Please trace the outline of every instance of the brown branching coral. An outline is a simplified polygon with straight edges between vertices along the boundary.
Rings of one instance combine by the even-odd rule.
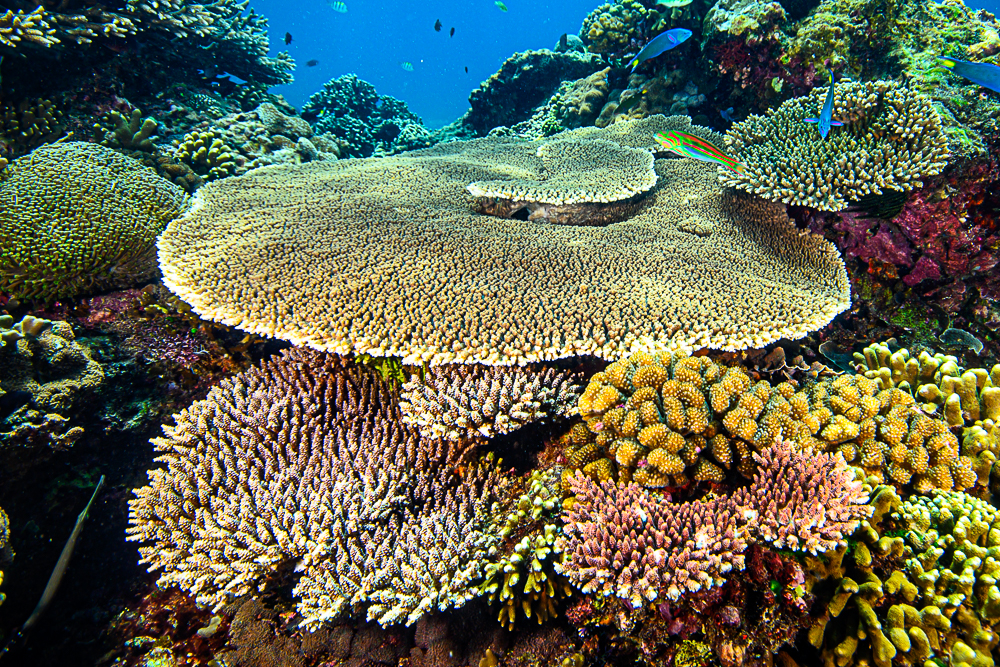
[[[47,48],[60,41],[55,36],[56,30],[46,22],[44,8],[39,5],[36,9],[26,14],[21,8],[16,13],[11,9],[7,9],[6,13],[0,16],[0,45],[11,47],[17,47],[23,42],[30,42],[41,47]]]
[[[818,116],[828,90],[826,86],[816,88],[807,96],[790,100],[763,116],[752,116],[733,125],[726,137],[730,152],[747,165],[744,172],[720,169],[722,183],[777,201],[834,211],[846,208],[849,202],[888,190],[910,190],[922,185],[921,179],[941,172],[948,162],[947,141],[941,126],[941,121],[930,100],[892,81],[842,82],[836,85],[833,115],[845,123],[844,127],[834,128],[825,139],[804,119]]]
[[[163,228],[187,207],[187,194],[137,162],[101,145],[79,142],[46,145],[13,162],[0,174],[0,288],[23,298],[48,299],[64,298],[115,287],[127,287],[156,273],[154,241]]]
[[[713,168],[689,160],[656,161],[657,183],[627,220],[602,226],[534,224],[474,214],[469,209],[467,185],[501,178],[495,160],[518,142],[489,138],[448,144],[399,156],[261,169],[241,177],[220,180],[199,190],[197,207],[159,237],[159,256],[166,284],[202,316],[323,350],[400,357],[408,364],[469,362],[502,365],[588,354],[612,359],[630,350],[674,349],[694,346],[730,349],[762,345],[782,337],[798,337],[823,325],[850,303],[845,269],[832,244],[797,231],[779,206],[719,187]],[[650,124],[628,122],[567,137],[582,142],[599,140],[626,146],[653,144],[652,135],[632,136]],[[531,145],[537,149],[568,138],[558,135]]]
[[[404,422],[417,427],[424,437],[459,441],[489,438],[511,432],[529,423],[573,413],[581,388],[581,374],[548,367],[488,367],[476,365],[434,367],[422,378],[415,377],[403,385],[400,405]]]
[[[662,596],[674,601],[684,594],[710,589],[725,582],[727,573],[744,569],[744,552],[752,541],[771,544],[779,548],[820,553],[846,544],[846,538],[871,512],[865,492],[839,456],[796,451],[790,443],[779,442],[754,457],[759,466],[749,487],[730,495],[676,504],[634,483],[596,482],[578,471],[569,481],[574,497],[565,513],[567,538],[560,543],[568,557],[561,569],[586,591],[628,599],[636,607]]]
[[[167,468],[149,471],[150,484],[139,489],[130,504],[129,540],[141,542],[142,560],[161,572],[161,585],[178,585],[218,609],[230,598],[259,590],[279,564],[296,560],[302,573],[295,591],[299,610],[313,626],[351,609],[368,609],[368,617],[384,624],[414,622],[427,612],[462,606],[481,576],[482,560],[497,537],[488,531],[498,479],[496,465],[478,463],[448,446],[429,446],[400,422],[395,398],[374,372],[349,364],[334,356],[296,349],[216,386],[205,399],[176,415],[176,426],[165,427],[165,437],[154,441]]]

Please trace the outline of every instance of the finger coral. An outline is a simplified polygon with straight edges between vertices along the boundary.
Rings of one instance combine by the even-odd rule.
[[[829,89],[825,86],[814,89],[809,95],[790,100],[763,116],[753,116],[734,124],[727,134],[726,142],[731,153],[746,165],[745,171],[719,170],[722,183],[775,201],[833,211],[843,210],[852,201],[888,190],[911,190],[922,185],[922,178],[940,173],[947,164],[947,141],[941,126],[941,121],[930,100],[897,83],[889,81],[859,82],[841,82],[836,83],[833,116],[843,121],[845,126],[836,128],[824,139],[806,118],[817,117]]]
[[[581,389],[579,374],[548,367],[488,367],[476,365],[433,367],[422,379],[416,377],[403,384],[400,405],[404,422],[419,428],[422,436],[430,438],[443,438],[456,441],[489,438],[511,432],[529,423],[572,413]]]
[[[762,345],[782,337],[798,337],[823,325],[850,304],[845,267],[831,244],[796,230],[781,207],[718,186],[713,168],[687,159],[656,161],[657,183],[626,221],[594,226],[510,220],[470,212],[467,188],[472,183],[500,180],[508,170],[507,155],[524,153],[524,141],[493,137],[465,142],[452,142],[401,156],[260,169],[239,178],[222,179],[201,189],[193,212],[170,226],[157,242],[165,284],[204,317],[328,351],[400,357],[406,364],[478,363],[508,365],[585,354],[614,358],[628,351],[704,347],[731,349]],[[623,146],[652,144],[652,136],[630,136],[650,124],[630,121],[587,133],[563,135],[528,144],[537,150],[551,143],[606,141]],[[572,160],[561,160],[563,170],[575,168]],[[622,181],[614,190],[636,186]]]
[[[430,611],[457,607],[473,596],[481,578],[482,561],[498,539],[491,530],[493,495],[498,488],[497,465],[470,460],[454,448],[429,446],[400,422],[395,398],[375,373],[326,354],[294,349],[215,387],[208,396],[175,416],[176,425],[164,427],[165,436],[154,441],[165,467],[149,471],[150,483],[138,489],[130,503],[129,540],[140,542],[142,561],[161,571],[160,585],[177,585],[196,596],[200,603],[219,608],[233,597],[258,591],[281,562],[297,561],[301,575],[294,591],[307,624],[314,626],[354,609],[366,609],[370,621],[411,624]]]
[[[79,142],[46,145],[11,163],[0,175],[0,288],[22,298],[53,300],[119,287],[127,287],[156,274],[154,241],[164,227],[187,207],[187,194],[137,162],[101,145]]]
[[[576,427],[565,442],[570,471],[604,460],[607,474],[651,488],[686,486],[690,482],[722,482],[732,469],[748,478],[754,466],[749,453],[762,450],[780,437],[801,447],[841,453],[848,463],[863,470],[873,484],[889,481],[925,493],[932,488],[965,490],[978,481],[971,457],[960,454],[958,439],[950,432],[948,422],[920,411],[912,395],[898,388],[880,389],[877,382],[863,376],[843,376],[819,381],[804,391],[789,381],[772,386],[766,381],[753,383],[741,368],[724,366],[705,357],[640,353],[614,363],[592,377],[577,406],[587,425]]]

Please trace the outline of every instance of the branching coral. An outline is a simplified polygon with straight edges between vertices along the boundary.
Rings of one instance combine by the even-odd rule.
[[[548,367],[492,367],[459,365],[432,368],[422,379],[415,377],[403,385],[400,405],[405,423],[418,427],[425,438],[444,438],[455,441],[488,438],[511,432],[526,424],[573,413],[581,387],[579,374]]]
[[[796,451],[790,443],[780,441],[754,457],[758,466],[750,486],[731,495],[675,504],[633,483],[595,482],[579,471],[569,481],[574,497],[565,513],[567,537],[560,543],[568,555],[561,569],[586,592],[628,599],[635,608],[662,595],[671,600],[725,583],[727,573],[745,568],[744,554],[750,541],[768,542],[780,548],[818,553],[847,544],[846,538],[871,512],[865,492],[839,456]]]
[[[0,288],[22,297],[50,300],[94,292],[113,287],[125,287],[156,274],[154,241],[163,228],[187,207],[186,193],[136,162],[100,145],[78,142],[47,145],[9,164],[0,181]]]
[[[223,178],[231,174],[235,169],[233,158],[234,149],[226,145],[216,131],[194,131],[186,134],[178,144],[174,152],[174,158],[191,166],[194,171],[208,180]]]
[[[509,629],[513,629],[519,608],[528,619],[533,615],[539,624],[556,617],[556,603],[572,594],[572,589],[567,579],[559,573],[564,556],[559,539],[562,533],[556,519],[561,507],[561,493],[559,487],[559,469],[553,468],[547,471],[536,471],[528,478],[526,491],[518,497],[500,532],[500,539],[509,547],[490,554],[485,569],[482,591],[492,602],[501,602],[499,621]]]
[[[167,468],[149,471],[150,484],[139,489],[130,504],[129,540],[141,542],[142,560],[161,572],[161,585],[176,584],[217,608],[232,597],[260,590],[279,564],[296,559],[302,573],[295,591],[299,609],[311,626],[337,617],[349,609],[367,609],[369,620],[411,624],[430,611],[458,607],[475,594],[486,555],[498,540],[491,530],[493,494],[501,490],[496,464],[478,463],[452,447],[428,445],[400,423],[395,398],[374,373],[330,355],[296,349],[216,386],[205,399],[176,415],[176,426],[165,427],[165,437],[154,441]]]
[[[778,201],[826,210],[842,210],[852,201],[888,190],[909,190],[922,185],[920,179],[940,172],[947,163],[947,144],[938,115],[928,99],[894,82],[877,81],[861,83],[843,82],[837,84],[833,114],[844,121],[845,127],[835,128],[825,140],[813,125],[803,120],[818,115],[828,89],[820,86],[807,96],[790,100],[765,116],[753,116],[732,126],[725,139],[732,153],[747,165],[745,172],[719,171],[723,183]]]
[[[62,133],[64,122],[64,114],[55,100],[38,98],[36,99],[25,99],[16,105],[8,104],[0,106],[0,150],[6,149],[12,155],[18,156],[26,153],[37,146],[55,141]]]
[[[821,326],[849,305],[849,286],[842,262],[829,243],[795,230],[782,207],[720,187],[713,169],[689,159],[656,161],[657,184],[645,197],[621,201],[627,219],[604,225],[547,224],[543,204],[533,201],[542,212],[535,225],[470,212],[467,187],[474,183],[514,181],[518,158],[551,144],[605,142],[633,149],[654,143],[651,129],[670,120],[658,117],[620,123],[605,129],[583,128],[533,143],[495,137],[450,143],[400,156],[261,169],[238,179],[221,179],[199,190],[200,205],[169,227],[158,242],[165,283],[204,317],[325,350],[401,357],[406,364],[479,363],[505,365],[587,354],[613,358],[632,350],[676,349],[695,346],[731,349],[763,345],[782,337],[798,337]],[[592,181],[594,150],[560,152],[560,191],[586,195],[569,171],[579,166]],[[608,165],[602,171],[612,181],[601,190],[636,191],[637,185]]]
[[[329,133],[345,142],[345,154],[351,157],[369,157],[373,155],[385,155],[430,146],[433,142],[421,119],[410,111],[405,102],[387,95],[379,95],[371,84],[358,78],[355,74],[348,74],[325,82],[322,91],[313,94],[302,109],[303,117],[314,122],[316,133]]]

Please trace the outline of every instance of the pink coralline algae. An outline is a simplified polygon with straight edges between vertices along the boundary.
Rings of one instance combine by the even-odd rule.
[[[937,178],[921,189],[911,194],[900,213],[890,221],[867,218],[856,212],[845,212],[824,221],[820,218],[810,220],[810,230],[821,234],[826,227],[837,232],[837,244],[846,257],[893,265],[907,287],[914,287],[926,281],[966,279],[986,275],[1000,263],[1000,236],[995,215],[981,213],[987,192],[1000,178],[997,164],[983,163],[944,178]]]
[[[140,542],[141,560],[162,571],[160,585],[177,585],[195,595],[199,603],[219,608],[232,598],[257,592],[282,563],[296,562],[300,577],[294,592],[306,624],[312,627],[354,609],[368,609],[368,618],[384,624],[413,623],[429,611],[458,607],[473,596],[487,553],[498,541],[489,524],[499,473],[496,466],[468,460],[462,451],[420,440],[416,431],[402,424],[394,395],[374,372],[345,362],[337,356],[294,349],[218,385],[203,399],[175,416],[176,425],[164,427],[165,437],[154,440],[165,468],[149,471],[150,483],[136,490],[130,505],[128,539]]]
[[[837,547],[870,513],[867,496],[839,455],[796,451],[791,443],[779,442],[754,457],[758,467],[751,485],[728,496],[677,503],[634,483],[596,482],[579,472],[569,482],[576,501],[564,512],[565,535],[560,546],[568,555],[562,571],[585,592],[619,596],[637,607],[662,595],[671,600],[723,584],[729,571],[745,569],[744,555],[749,544],[756,543],[782,549],[818,553]]]

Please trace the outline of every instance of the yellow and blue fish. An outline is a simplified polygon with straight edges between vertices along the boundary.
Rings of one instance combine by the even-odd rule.
[[[328,6],[336,12],[341,13],[345,13],[348,11],[347,6],[344,2],[337,0],[327,0]]]
[[[738,173],[743,173],[746,168],[744,164],[726,154],[712,143],[700,137],[679,131],[670,131],[657,133],[655,137],[665,150],[672,152],[680,156],[706,162],[713,162],[721,164]]]
[[[995,92],[1000,93],[1000,67],[994,64],[965,61],[943,56],[937,58],[951,71],[976,84]]]
[[[666,31],[658,35],[649,41],[639,52],[631,62],[631,71],[634,72],[638,65],[647,60],[655,57],[681,44],[691,37],[692,31],[682,28],[675,28]]]
[[[508,9],[504,2],[500,0],[496,0],[494,3],[496,7],[497,7],[502,11],[507,13]]]

